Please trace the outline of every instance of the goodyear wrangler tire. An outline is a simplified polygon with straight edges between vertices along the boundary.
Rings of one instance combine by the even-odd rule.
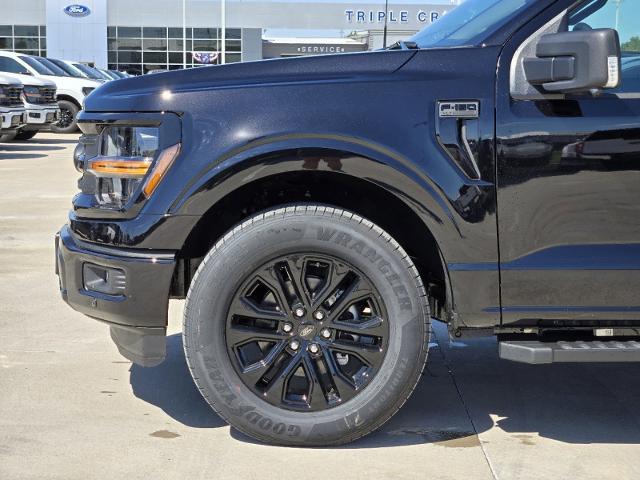
[[[227,233],[208,253],[193,279],[186,301],[184,324],[184,347],[191,374],[205,399],[217,413],[238,430],[261,441],[283,445],[334,445],[350,442],[380,427],[403,405],[415,387],[426,361],[429,314],[425,291],[416,268],[401,246],[377,225],[346,211],[318,205],[299,205],[267,211],[252,218]]]

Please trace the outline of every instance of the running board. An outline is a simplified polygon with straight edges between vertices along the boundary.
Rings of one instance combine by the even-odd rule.
[[[640,341],[632,340],[628,341],[568,341],[550,342],[528,341],[499,341],[499,355],[502,359],[531,364],[544,364],[562,362],[640,362]]]

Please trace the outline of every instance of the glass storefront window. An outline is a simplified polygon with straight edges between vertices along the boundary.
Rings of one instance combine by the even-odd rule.
[[[0,25],[0,50],[16,51],[31,55],[42,56],[46,56],[46,29],[44,26],[32,25]]]
[[[109,26],[107,30],[108,34],[108,53],[109,69],[125,70],[131,73],[139,73],[154,70],[172,70],[182,68],[183,64],[183,29],[179,27],[127,27]],[[193,60],[193,52],[220,52],[220,28],[209,28],[189,27],[186,29],[187,45],[186,67],[202,66],[198,62]],[[226,30],[227,63],[238,62],[242,60],[242,30],[238,28],[231,28]]]
[[[226,51],[229,52],[241,52],[241,41],[239,40],[226,40],[225,45],[226,43]]]
[[[132,38],[141,38],[142,34],[142,27],[117,27],[117,37]]]
[[[118,63],[142,63],[142,56],[141,52],[125,51],[118,51]]]
[[[219,48],[219,42],[216,40],[193,40],[193,51],[217,51]]]
[[[138,51],[142,50],[142,39],[128,38],[119,38],[117,41],[117,50],[131,50]]]
[[[219,29],[215,28],[193,28],[193,39],[214,39],[219,38]]]
[[[168,28],[168,37],[171,38],[177,38],[182,39],[183,37],[183,29],[181,28],[177,28],[172,27]],[[192,38],[193,34],[193,29],[191,28],[186,28],[186,38]]]
[[[167,28],[163,27],[143,27],[143,38],[166,38],[167,34]]]
[[[150,38],[152,39],[144,38],[142,47],[144,51],[148,50],[161,51],[167,51],[167,39]]]
[[[38,26],[34,26],[14,25],[14,36],[29,37],[38,37],[39,35]]]
[[[151,63],[156,64],[162,63],[167,64],[167,52],[153,52],[143,51],[143,64],[147,64]]]
[[[170,64],[182,64],[183,60],[183,52],[169,52],[169,56],[168,60]],[[189,52],[187,52],[187,58],[189,61],[190,55],[189,57]]]
[[[14,48],[17,50],[39,50],[39,38],[17,37],[14,41]]]

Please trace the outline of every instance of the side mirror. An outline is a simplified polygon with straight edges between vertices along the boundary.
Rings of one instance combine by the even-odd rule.
[[[26,70],[19,72],[20,74],[24,75],[28,75],[32,76],[32,73],[30,71]]]
[[[536,58],[524,58],[523,65],[527,81],[533,85],[542,87],[546,92],[577,92],[603,88],[614,88],[619,86],[621,57],[619,39],[617,31],[613,29],[595,29],[549,34],[541,37],[536,47]]]

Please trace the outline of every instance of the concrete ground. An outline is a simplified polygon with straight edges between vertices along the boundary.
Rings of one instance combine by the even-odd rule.
[[[498,360],[495,340],[486,339],[450,344],[444,328],[436,326],[427,369],[416,391],[406,405],[382,430],[346,447],[334,449],[301,449],[274,447],[259,444],[230,428],[208,408],[193,384],[186,367],[179,332],[181,303],[172,303],[168,360],[151,370],[138,367],[121,358],[109,338],[107,327],[71,310],[60,300],[54,269],[53,236],[65,221],[78,176],[70,160],[77,136],[41,134],[29,142],[0,144],[0,480],[199,478],[286,479],[290,478],[445,479],[635,479],[640,478],[640,380],[636,364],[528,366]]]

